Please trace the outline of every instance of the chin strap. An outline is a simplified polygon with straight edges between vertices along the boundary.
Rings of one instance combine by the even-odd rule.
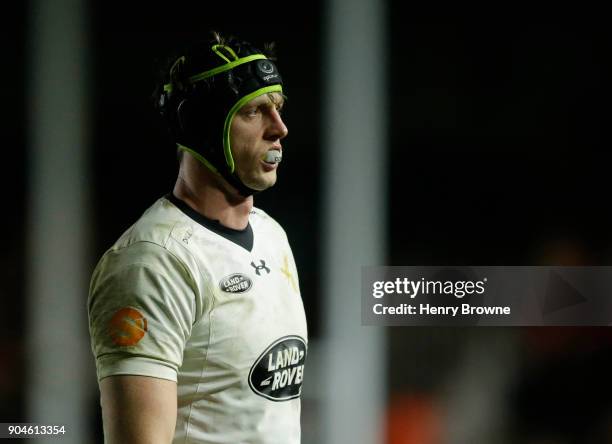
[[[189,153],[208,168],[212,172],[222,177],[232,186],[237,189],[242,196],[247,197],[258,193],[259,191],[251,188],[242,183],[238,177],[230,172],[226,169],[220,171],[202,155],[194,150],[181,144],[177,144],[178,149]]]

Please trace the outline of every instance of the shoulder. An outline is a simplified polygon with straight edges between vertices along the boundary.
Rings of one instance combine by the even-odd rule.
[[[190,230],[191,223],[177,208],[164,198],[160,198],[150,207],[143,214],[131,227],[127,229],[113,245],[103,254],[94,271],[94,279],[103,275],[108,275],[122,269],[138,267],[144,267],[161,274],[175,273],[179,271],[187,272],[186,263],[190,261],[188,250],[181,248],[181,242],[175,242]]]
[[[263,210],[259,208],[254,207],[252,208],[249,220],[252,225],[254,230],[263,230],[279,234],[286,239],[286,233],[282,226],[272,217]]]
[[[150,320],[157,316],[161,319],[164,315],[159,311],[170,310],[175,305],[181,313],[180,317],[192,321],[200,317],[206,307],[194,270],[192,254],[176,236],[189,225],[182,218],[178,210],[163,198],[154,203],[101,257],[92,273],[89,289],[88,308],[91,319],[101,322],[111,313],[122,307],[136,307],[143,312],[147,312]]]
[[[111,248],[111,250],[118,250],[139,242],[147,242],[158,245],[165,248],[174,235],[183,228],[185,228],[190,225],[190,220],[180,210],[164,197],[162,197],[146,210],[136,222],[124,232]]]

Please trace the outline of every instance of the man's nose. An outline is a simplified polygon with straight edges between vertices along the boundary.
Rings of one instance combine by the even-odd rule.
[[[269,137],[271,138],[280,140],[286,137],[288,133],[288,129],[283,120],[282,119],[281,115],[278,110],[274,109],[271,113],[271,119],[269,129]]]

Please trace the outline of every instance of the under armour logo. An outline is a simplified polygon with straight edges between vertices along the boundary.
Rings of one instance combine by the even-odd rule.
[[[260,259],[260,264],[262,265],[257,265],[253,262],[251,262],[251,266],[255,269],[256,274],[259,276],[261,275],[260,270],[265,270],[269,275],[270,271],[270,270],[266,265],[264,260]]]

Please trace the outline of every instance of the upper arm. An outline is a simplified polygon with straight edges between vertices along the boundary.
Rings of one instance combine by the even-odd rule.
[[[121,443],[142,444],[171,443],[175,432],[177,409],[177,392],[176,383],[168,380],[144,376],[120,375],[103,378],[100,382],[101,401],[105,442],[109,444]]]
[[[91,343],[96,362],[98,380],[114,375],[141,375],[176,381],[178,370],[182,364],[184,347],[191,334],[191,329],[198,316],[196,305],[197,291],[192,285],[191,276],[176,258],[159,247],[143,243],[106,256],[98,265],[92,279],[88,306]]]

